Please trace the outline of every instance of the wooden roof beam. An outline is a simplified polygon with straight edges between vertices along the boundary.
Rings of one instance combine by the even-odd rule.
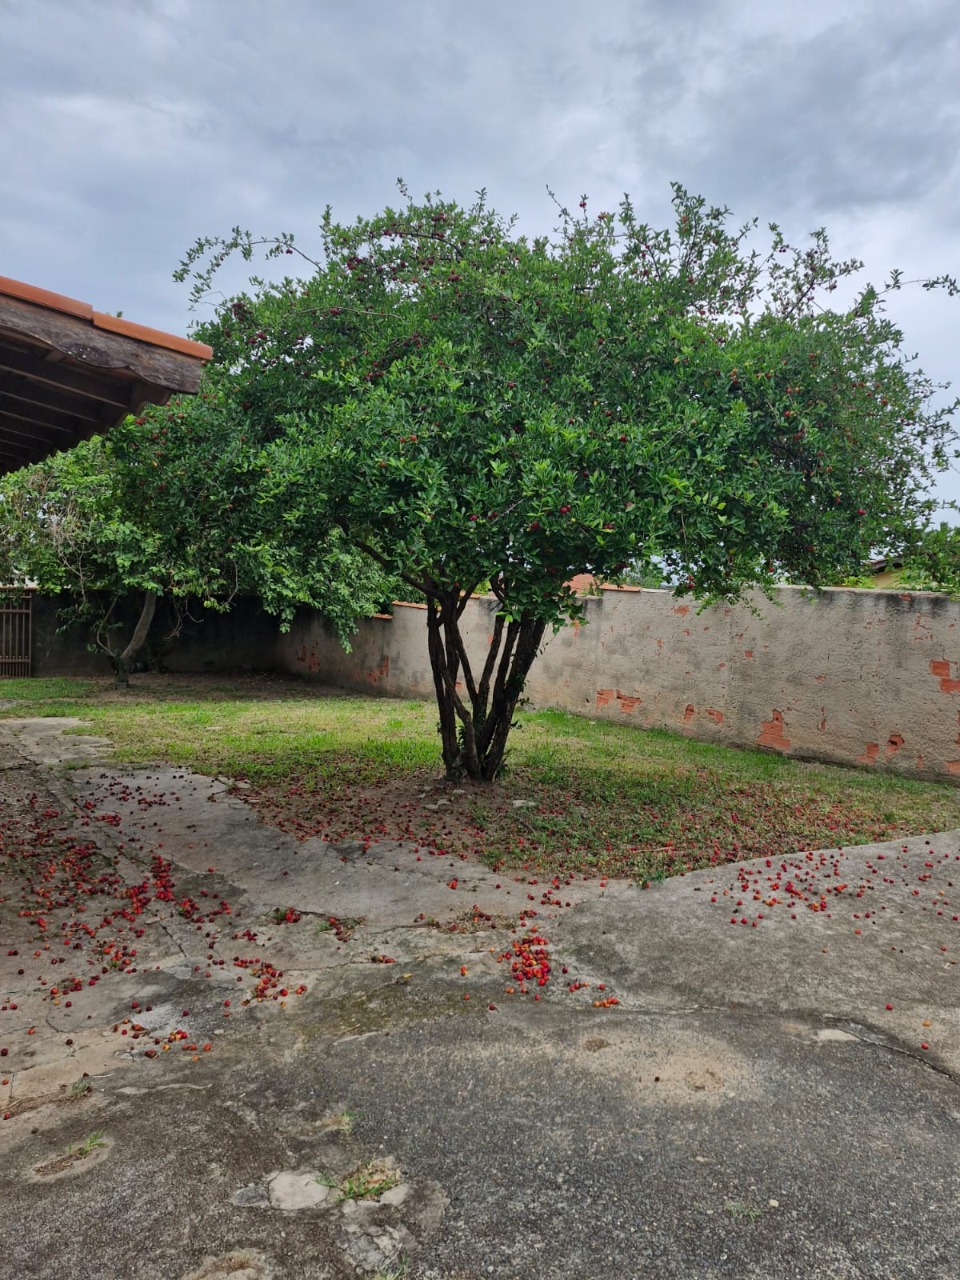
[[[129,401],[124,384],[66,364],[59,353],[49,352],[43,356],[30,354],[26,349],[15,349],[11,346],[5,346],[0,340],[0,371],[25,376],[33,382],[105,403],[113,404],[120,409],[127,408]],[[38,351],[44,348],[33,348]]]
[[[99,371],[121,373],[164,388],[169,392],[194,393],[198,390],[204,359],[168,347],[154,346],[121,333],[85,323],[78,317],[47,309],[0,293],[0,335],[4,330],[22,339],[33,340],[62,352],[64,356],[82,366]]]
[[[94,311],[91,305],[0,275],[0,474],[16,469],[117,425],[129,413],[138,414],[146,403],[166,404],[173,394],[193,394],[198,390],[204,364],[214,354],[209,346]]]
[[[23,411],[28,408],[31,413],[37,410],[52,410],[66,413],[79,420],[100,425],[107,421],[110,415],[109,407],[85,397],[79,401],[75,396],[62,393],[28,379],[17,376],[5,381],[0,397],[0,415],[9,406],[14,406]]]
[[[0,455],[5,459],[11,458],[17,461],[18,466],[30,465],[36,460],[37,439],[45,444],[50,452],[66,447],[63,442],[47,440],[41,433],[34,432],[30,434],[10,431],[4,424],[0,424]]]
[[[83,420],[79,420],[73,415],[64,414],[52,409],[41,410],[38,406],[20,405],[13,403],[4,403],[4,397],[0,394],[0,422],[22,423],[35,427],[42,427],[52,432],[60,433],[66,437],[80,439],[85,433],[89,433],[89,427]]]

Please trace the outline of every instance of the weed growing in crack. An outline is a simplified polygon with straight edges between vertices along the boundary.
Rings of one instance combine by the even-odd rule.
[[[68,1146],[67,1155],[76,1159],[83,1159],[89,1157],[96,1149],[104,1147],[108,1144],[103,1136],[103,1130],[99,1129],[90,1134],[81,1144]]]
[[[400,1183],[400,1172],[384,1160],[375,1159],[359,1167],[339,1180],[335,1180],[328,1175],[317,1175],[316,1182],[338,1191],[338,1202],[349,1200],[375,1199]]]
[[[408,1269],[405,1260],[401,1259],[398,1265],[387,1270],[381,1270],[375,1273],[371,1280],[407,1280],[408,1274]]]
[[[322,1126],[325,1130],[345,1134],[350,1134],[359,1116],[359,1112],[346,1109],[341,1109],[328,1113],[322,1120]]]

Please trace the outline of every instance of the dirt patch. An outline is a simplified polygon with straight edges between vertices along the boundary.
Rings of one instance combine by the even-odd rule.
[[[329,785],[311,785],[300,776],[282,784],[255,785],[242,788],[243,799],[257,810],[262,820],[302,839],[317,837],[334,844],[361,838],[418,843],[432,852],[483,857],[493,835],[498,846],[511,839],[520,813],[510,792],[500,784],[447,783],[434,769],[416,769],[400,777],[388,776],[367,784],[357,783],[348,788],[333,780]]]
[[[273,1264],[260,1252],[248,1250],[240,1250],[206,1258],[201,1266],[182,1278],[185,1280],[272,1280],[276,1273]]]
[[[632,1082],[632,1091],[637,1100],[649,1105],[666,1104],[672,1105],[719,1101],[726,1097],[754,1093],[759,1088],[755,1070],[745,1059],[732,1052],[728,1044],[692,1035],[678,1027],[666,1038],[659,1029],[638,1031],[632,1023],[610,1027],[604,1037],[585,1037],[565,1051],[578,1065],[605,1079],[614,1076]]]

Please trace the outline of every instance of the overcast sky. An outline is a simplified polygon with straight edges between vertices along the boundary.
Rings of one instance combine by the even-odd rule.
[[[547,185],[569,204],[587,191],[594,209],[609,207],[627,190],[645,221],[666,221],[671,179],[733,211],[736,220],[778,221],[791,237],[826,225],[838,255],[861,257],[878,284],[895,265],[909,277],[960,272],[960,42],[956,0],[397,0],[0,0],[0,273],[70,295],[145,324],[185,334],[195,317],[171,273],[193,240],[241,225],[255,231],[293,230],[308,249],[325,204],[346,220],[396,201],[395,179],[403,175],[415,194],[436,189],[465,201],[484,186],[495,208],[520,214],[525,231],[549,231],[554,221]],[[960,301],[916,291],[899,294],[890,309],[931,377],[960,384]],[[942,490],[960,500],[960,477]]]

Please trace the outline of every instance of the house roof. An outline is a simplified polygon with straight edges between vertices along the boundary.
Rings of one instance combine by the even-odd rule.
[[[204,363],[213,355],[211,347],[95,311],[90,304],[0,276],[0,474],[18,469],[112,427],[148,403],[165,404],[174,393],[196,393]]]

